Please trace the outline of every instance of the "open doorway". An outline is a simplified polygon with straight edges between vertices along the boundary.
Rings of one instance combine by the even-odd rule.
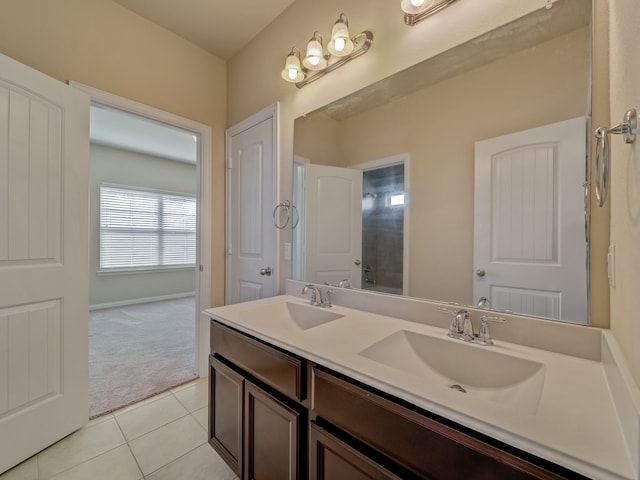
[[[196,299],[197,137],[168,125],[163,125],[120,110],[92,104],[91,109],[89,255],[89,395],[91,416],[102,414],[196,378],[195,305]]]
[[[361,289],[385,293],[405,295],[409,292],[408,277],[409,265],[406,260],[409,244],[407,210],[408,197],[407,193],[409,166],[409,154],[402,154],[364,163],[355,167],[363,171],[362,204],[362,268]]]
[[[90,173],[90,340],[90,416],[96,416],[163,391],[197,377],[203,368],[201,343],[208,341],[201,313],[210,303],[210,273],[203,266],[210,264],[210,235],[208,202],[210,187],[202,179],[210,170],[210,127],[83,86],[73,85],[88,91],[92,95]]]
[[[405,203],[404,186],[404,164],[390,166],[363,171],[363,189],[362,232],[363,251],[362,288],[387,293],[402,294],[403,288],[404,208]]]

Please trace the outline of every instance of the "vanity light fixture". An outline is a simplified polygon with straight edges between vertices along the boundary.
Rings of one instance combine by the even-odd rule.
[[[301,68],[300,52],[295,46],[293,48],[287,57],[285,63],[285,68],[282,70],[281,75],[284,80],[290,82],[298,82],[304,79],[304,75]]]
[[[299,88],[338,68],[354,58],[358,57],[367,51],[373,42],[373,34],[366,30],[352,37],[349,33],[347,16],[342,12],[332,28],[331,39],[327,45],[328,54],[324,52],[321,34],[316,30],[307,45],[305,56],[302,60],[300,51],[295,46],[286,58],[285,67],[280,74],[285,81],[295,84]]]
[[[413,26],[418,22],[438,12],[458,0],[401,0],[401,8],[404,13],[404,20],[406,25]]]

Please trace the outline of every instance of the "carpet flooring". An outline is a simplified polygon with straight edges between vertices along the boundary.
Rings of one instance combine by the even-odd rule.
[[[90,418],[104,414],[196,378],[195,309],[195,296],[179,299],[97,310],[90,312],[89,327],[89,380]]]

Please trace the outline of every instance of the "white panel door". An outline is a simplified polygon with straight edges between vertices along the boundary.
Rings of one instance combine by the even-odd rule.
[[[227,136],[227,276],[226,303],[231,304],[273,296],[277,290],[275,270],[277,259],[277,233],[272,216],[275,205],[276,167],[275,142],[276,108],[260,113],[228,131]]]
[[[362,170],[310,164],[306,166],[306,199],[305,204],[306,220],[306,280],[315,283],[337,284],[343,280],[349,280],[356,289],[361,287],[362,229]]]
[[[582,323],[587,323],[586,250],[584,204],[585,141],[586,123],[582,117],[475,143],[474,302],[483,297],[489,298],[491,308]]]
[[[89,97],[82,93],[0,54],[0,469],[1,473],[84,425],[88,419],[88,241],[87,237],[89,118]]]

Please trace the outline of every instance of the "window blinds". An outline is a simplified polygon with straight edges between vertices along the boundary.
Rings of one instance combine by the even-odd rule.
[[[164,192],[100,185],[100,271],[128,269],[158,269],[176,267],[194,267],[196,260],[196,200],[194,196]]]

